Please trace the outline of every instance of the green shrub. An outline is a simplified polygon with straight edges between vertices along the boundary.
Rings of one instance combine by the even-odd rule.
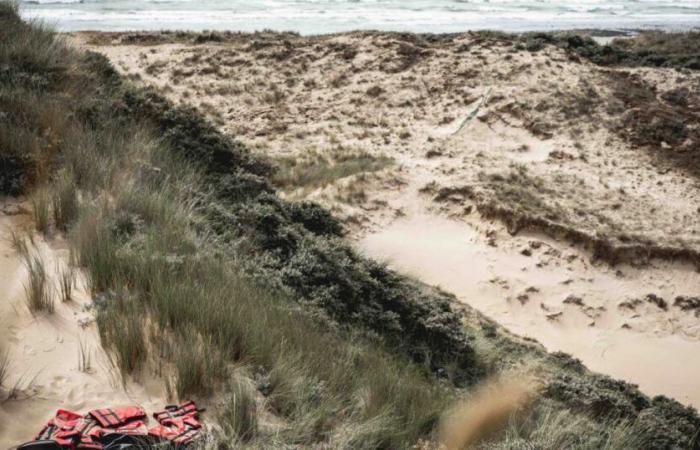
[[[309,232],[309,222],[295,223],[284,202],[270,195],[262,195],[253,203],[248,203],[228,209],[215,205],[208,206],[209,216],[215,232],[227,240],[234,241],[240,236],[246,236],[245,248],[266,253],[263,266],[258,264],[251,268],[261,279],[292,290],[307,307],[314,308],[338,324],[361,326],[383,337],[391,345],[436,370],[444,370],[447,365],[455,364],[463,382],[475,377],[479,369],[474,365],[468,337],[464,332],[458,315],[451,310],[448,296],[416,285],[379,264],[361,257],[346,244],[338,240]]]

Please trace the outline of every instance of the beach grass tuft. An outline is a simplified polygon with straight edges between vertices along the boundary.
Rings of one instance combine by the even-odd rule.
[[[338,148],[329,155],[312,152],[302,157],[297,156],[280,158],[277,161],[278,170],[272,181],[282,189],[311,188],[316,188],[328,185],[338,180],[355,175],[379,171],[388,167],[393,163],[393,159],[382,156],[376,156],[360,151],[348,151]]]
[[[9,350],[2,345],[0,345],[0,388],[4,386],[6,380],[9,373],[10,357]]]
[[[31,198],[31,202],[36,231],[46,235],[49,232],[51,215],[50,213],[51,201],[50,195],[47,187],[39,187],[34,193]]]
[[[248,380],[248,379],[240,374],[234,374],[233,378],[228,389],[229,392],[221,409],[218,420],[226,441],[243,443],[252,441],[258,433],[259,429],[257,410],[256,393],[255,388]]]
[[[69,302],[73,299],[73,290],[75,279],[75,272],[72,266],[68,265],[61,269],[60,266],[57,269],[57,274],[59,282],[60,295],[61,299],[64,303]]]
[[[53,313],[55,305],[49,277],[46,270],[45,263],[40,255],[27,253],[24,258],[24,262],[28,275],[27,280],[24,286],[26,303],[29,309],[32,313],[42,312]]]

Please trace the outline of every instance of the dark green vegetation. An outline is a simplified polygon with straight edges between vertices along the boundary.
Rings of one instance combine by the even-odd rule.
[[[668,163],[695,176],[700,178],[700,130],[697,125],[700,121],[700,93],[695,89],[684,87],[661,93],[638,75],[624,71],[610,71],[605,74],[613,95],[607,102],[606,108],[608,113],[620,118],[614,130],[622,137],[637,147],[647,149],[657,155],[661,163]],[[679,76],[690,70],[700,70],[700,32],[673,33],[646,32],[630,38],[618,38],[606,45],[599,45],[591,38],[578,35],[549,33],[524,34],[518,38],[521,42],[515,46],[537,52],[547,45],[553,45],[565,49],[574,60],[582,57],[600,66],[613,67],[659,67],[676,69]],[[590,112],[598,99],[586,92],[584,97],[573,102],[585,108],[574,112],[576,117]]]
[[[514,418],[504,433],[482,445],[488,448],[699,448],[694,436],[700,424],[696,411],[664,398],[649,399],[631,385],[588,373],[576,360],[519,342],[473,312],[467,319],[452,307],[452,296],[414,282],[356,254],[342,239],[342,228],[327,211],[312,203],[290,203],[279,199],[269,185],[272,169],[188,108],[174,106],[152,91],[137,89],[122,80],[102,56],[70,50],[53,33],[35,24],[22,24],[12,6],[0,2],[0,155],[3,193],[14,194],[31,190],[56,193],[46,200],[42,195],[42,233],[67,230],[78,264],[85,270],[96,301],[101,339],[123,374],[138,377],[159,373],[176,396],[200,396],[220,406],[221,447],[409,448],[420,439],[431,439],[436,422],[454,399],[488,376],[533,360],[544,386],[543,397],[523,420]]]
[[[478,33],[483,39],[516,44],[517,49],[535,52],[542,50],[549,44],[568,50],[573,58],[581,57],[601,66],[634,67],[659,67],[700,70],[700,48],[698,44],[700,31],[670,33],[649,31],[632,36],[619,37],[606,44],[599,44],[585,32],[536,32],[519,34],[485,31]]]
[[[607,72],[607,77],[614,96],[608,101],[607,109],[610,114],[621,116],[616,131],[635,146],[649,149],[658,154],[661,159],[700,178],[700,130],[697,126],[700,121],[700,94],[688,88],[679,88],[666,92],[658,92],[640,76],[622,71]],[[562,47],[573,56],[578,55],[602,66],[629,67],[660,67],[677,69],[680,76],[684,70],[700,70],[700,32],[682,33],[643,33],[632,38],[615,39],[609,45],[600,45],[591,39],[575,35],[561,36],[546,34],[531,35],[527,38],[528,42],[546,43]]]
[[[658,159],[660,167],[670,165],[695,177],[700,177],[700,109],[700,92],[691,88],[679,88],[660,93],[637,75],[621,72],[608,73],[614,96],[607,108],[613,114],[621,114],[621,119],[615,131],[638,148],[648,149]]]
[[[560,32],[511,34],[502,32],[486,31],[468,32],[479,42],[512,43],[519,49],[531,51],[540,51],[547,45],[554,45],[571,51],[573,57],[582,57],[603,66],[650,67],[661,67],[700,70],[700,31],[674,33],[654,32],[643,32],[637,35],[615,38],[610,43],[601,45],[585,33]],[[118,42],[124,44],[156,45],[177,42],[191,44],[204,44],[214,42],[252,41],[251,47],[263,48],[273,41],[292,41],[301,37],[295,33],[262,32],[251,34],[232,32],[209,32],[199,33],[165,30],[160,32],[98,33],[90,37],[90,42],[97,45]],[[427,47],[451,40],[460,34],[423,34],[374,32],[359,32],[361,34],[390,34],[406,44],[416,45],[418,49],[411,50],[410,46],[403,45],[400,53],[408,57],[420,57]],[[340,46],[335,50],[343,52],[344,58],[353,59],[357,53],[357,49]],[[281,53],[280,58],[290,56]]]
[[[597,64],[606,66],[651,67],[663,67],[700,70],[700,32],[674,33],[652,32],[646,32],[629,38],[618,38],[606,45],[599,45],[592,38],[573,35],[539,34],[526,36],[527,46],[534,48],[543,43],[551,43],[569,49],[574,53],[592,61]]]

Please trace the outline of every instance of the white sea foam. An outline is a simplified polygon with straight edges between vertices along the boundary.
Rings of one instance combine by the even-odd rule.
[[[426,32],[449,32],[479,29],[495,29],[513,31],[586,28],[627,29],[637,28],[686,29],[700,27],[700,0],[582,0],[574,1],[552,0],[27,0],[22,2],[22,12],[25,16],[43,19],[62,30],[97,29],[102,30],[151,29],[177,28],[182,29],[223,29],[247,31],[262,29],[289,30],[310,34],[366,29]]]
[[[82,0],[25,0],[22,2],[23,4],[38,5],[62,4],[64,4],[82,3],[84,1]]]

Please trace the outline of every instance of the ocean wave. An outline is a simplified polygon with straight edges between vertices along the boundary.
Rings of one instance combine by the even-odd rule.
[[[22,4],[37,5],[41,5],[62,4],[79,4],[84,2],[84,0],[22,0]]]
[[[700,2],[695,0],[583,0],[576,2],[560,0],[248,0],[24,0],[23,14],[29,17],[42,19],[65,31],[88,29],[104,30],[151,29],[223,29],[245,31],[261,29],[290,30],[308,34],[368,29],[423,32],[453,32],[488,28],[507,31],[566,29],[594,27],[616,29],[625,28],[687,29],[700,27]]]

